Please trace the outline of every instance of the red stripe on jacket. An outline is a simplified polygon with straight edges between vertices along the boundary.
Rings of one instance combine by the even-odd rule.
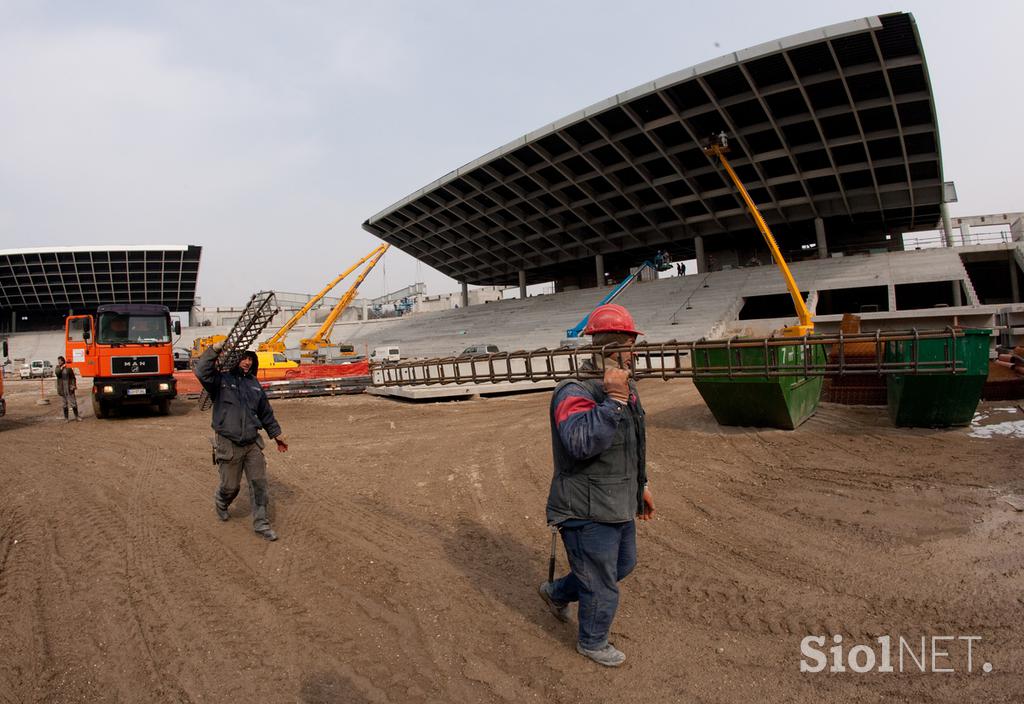
[[[555,417],[556,425],[559,425],[569,417],[575,414],[585,412],[594,408],[597,404],[591,399],[578,396],[570,396],[560,402],[555,411]]]

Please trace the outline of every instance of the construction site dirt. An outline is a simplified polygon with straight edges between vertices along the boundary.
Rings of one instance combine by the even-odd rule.
[[[124,417],[64,424],[58,404],[37,406],[38,383],[9,383],[7,416],[0,419],[0,702],[877,702],[1011,702],[1024,698],[1024,516],[1002,498],[1024,492],[1023,437],[966,429],[894,429],[883,408],[824,405],[796,432],[719,427],[688,380],[641,382],[648,417],[649,472],[657,508],[656,520],[638,525],[639,565],[625,581],[611,640],[628,655],[624,667],[605,670],[575,652],[575,625],[557,622],[536,593],[546,574],[550,534],[543,513],[551,472],[548,393],[419,405],[363,395],[273,402],[291,446],[286,455],[268,451],[272,521],[281,539],[270,544],[252,533],[245,489],[224,524],[214,514],[209,414],[180,399],[165,418],[140,409]],[[801,672],[801,641],[819,635],[830,666],[835,635],[842,636],[842,655],[861,643],[881,657],[880,637],[904,638],[918,657],[926,637],[925,670],[893,650],[892,671]],[[982,403],[986,424],[1024,419],[1012,402]],[[971,672],[961,638],[974,636]]]

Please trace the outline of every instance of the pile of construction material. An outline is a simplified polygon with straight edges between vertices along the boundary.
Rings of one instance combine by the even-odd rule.
[[[997,347],[997,357],[994,361],[996,365],[1009,369],[1018,375],[1024,376],[1024,346],[1019,346],[1012,348]]]

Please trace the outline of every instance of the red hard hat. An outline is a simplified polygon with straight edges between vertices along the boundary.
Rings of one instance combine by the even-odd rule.
[[[628,310],[620,305],[609,303],[598,307],[592,312],[588,319],[584,334],[589,335],[600,333],[623,333],[635,335],[644,334],[637,330],[634,320]]]

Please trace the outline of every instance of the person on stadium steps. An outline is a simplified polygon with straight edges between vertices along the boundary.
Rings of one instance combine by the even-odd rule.
[[[258,358],[254,352],[246,351],[233,369],[226,373],[216,370],[216,359],[223,346],[222,341],[207,349],[196,362],[194,373],[214,402],[211,424],[215,434],[212,440],[214,460],[219,470],[220,484],[214,496],[215,510],[221,521],[228,521],[228,508],[239,492],[241,476],[246,475],[249,485],[254,531],[267,540],[274,541],[277,537],[268,520],[268,487],[266,475],[266,460],[263,453],[264,442],[258,431],[262,428],[275,441],[279,452],[287,451],[288,445],[262,387],[257,380]]]
[[[622,664],[626,656],[607,641],[619,598],[618,583],[633,570],[637,558],[635,517],[648,521],[656,514],[645,467],[646,437],[644,414],[635,383],[630,377],[633,357],[628,350],[603,353],[580,365],[580,369],[604,369],[603,379],[572,379],[561,382],[555,389],[549,409],[554,465],[554,471],[546,508],[547,523],[558,528],[570,563],[570,572],[562,578],[539,585],[540,595],[557,619],[568,622],[569,603],[578,601],[578,652],[604,666],[614,667]],[[592,336],[594,346],[631,346],[640,334],[630,313],[623,306],[608,304],[598,307],[590,316],[584,333]]]
[[[57,356],[57,364],[54,371],[56,379],[57,391],[62,400],[63,414],[65,421],[70,423],[69,408],[73,410],[75,421],[82,421],[78,410],[76,394],[77,390],[77,380],[74,369],[67,366],[65,357]]]

